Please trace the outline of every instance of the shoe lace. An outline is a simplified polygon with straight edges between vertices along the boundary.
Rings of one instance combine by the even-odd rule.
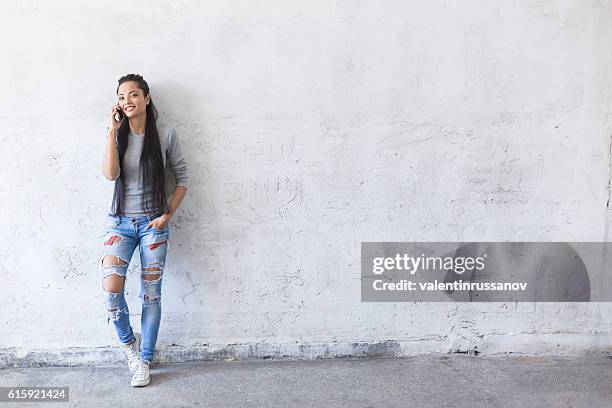
[[[148,369],[148,364],[144,362],[140,361],[137,366],[134,376],[137,380],[144,380],[149,376],[147,375]]]

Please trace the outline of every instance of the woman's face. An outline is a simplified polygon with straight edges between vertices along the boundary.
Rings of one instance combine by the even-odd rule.
[[[118,89],[118,94],[117,92],[119,106],[128,118],[135,117],[142,115],[145,115],[146,107],[150,100],[150,96],[148,94],[145,98],[144,92],[139,88],[137,83],[133,81],[128,81],[121,84]]]

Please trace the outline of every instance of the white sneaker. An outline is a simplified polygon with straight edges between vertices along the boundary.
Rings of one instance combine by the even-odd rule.
[[[135,387],[140,387],[148,385],[150,381],[149,363],[139,360],[137,366],[133,376],[131,380],[131,385]]]
[[[127,355],[128,361],[128,368],[133,374],[136,370],[140,352],[141,337],[140,333],[134,332],[135,341],[131,344],[127,346],[123,346]]]

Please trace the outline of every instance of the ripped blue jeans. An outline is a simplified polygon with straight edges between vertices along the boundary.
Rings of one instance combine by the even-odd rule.
[[[115,274],[127,278],[127,270],[135,248],[139,247],[141,270],[141,287],[139,297],[142,301],[141,325],[142,337],[140,352],[141,361],[151,362],[153,358],[161,319],[161,301],[162,279],[167,250],[169,243],[169,229],[168,225],[162,230],[151,227],[146,229],[148,223],[160,215],[139,217],[115,216],[109,214],[104,241],[104,253],[100,259],[101,275],[101,281],[111,274]],[[135,339],[129,319],[129,309],[124,294],[125,278],[120,292],[109,292],[102,286],[103,296],[108,314],[107,322],[112,321],[121,344],[126,345],[132,343]],[[103,260],[109,255],[107,262]]]

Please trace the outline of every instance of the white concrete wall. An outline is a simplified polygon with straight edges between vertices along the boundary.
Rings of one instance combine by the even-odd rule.
[[[112,183],[102,178],[101,167],[109,110],[115,99],[116,79],[132,71],[145,76],[164,121],[176,128],[190,166],[192,185],[173,222],[163,292],[163,315],[158,343],[159,359],[236,355],[241,358],[267,356],[310,357],[367,353],[406,355],[477,347],[484,352],[571,353],[600,352],[611,349],[611,303],[571,304],[360,303],[360,241],[603,241],[609,236],[610,136],[612,132],[612,4],[607,1],[262,1],[168,2],[4,1],[0,3],[0,89],[1,179],[0,273],[3,295],[0,310],[0,345],[5,361],[20,358],[67,360],[115,359],[115,334],[106,320],[97,267],[102,250],[103,227],[112,196]],[[128,277],[127,295],[135,328],[139,328],[138,259],[135,255]]]

